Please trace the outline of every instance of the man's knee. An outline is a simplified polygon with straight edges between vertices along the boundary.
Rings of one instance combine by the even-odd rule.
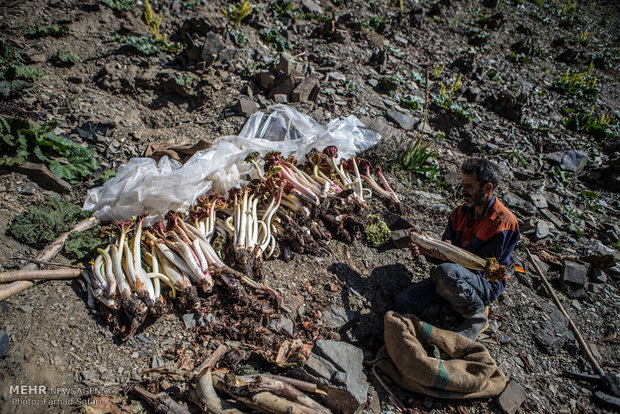
[[[443,263],[436,267],[436,268],[431,275],[431,278],[437,290],[440,291],[448,290],[455,286],[458,282],[461,276],[462,271],[465,270],[462,266],[452,263]]]

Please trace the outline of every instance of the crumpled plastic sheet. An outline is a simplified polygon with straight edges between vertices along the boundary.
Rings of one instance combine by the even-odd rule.
[[[134,158],[119,168],[116,176],[102,186],[89,190],[83,208],[91,212],[103,222],[114,222],[128,220],[135,216],[146,214],[145,225],[162,219],[168,211],[187,210],[199,197],[208,193],[225,193],[231,188],[246,184],[256,176],[253,166],[243,160],[251,152],[256,151],[263,155],[271,151],[279,151],[286,157],[292,155],[301,161],[314,148],[321,151],[327,146],[336,145],[340,157],[348,158],[377,144],[382,137],[365,127],[355,116],[333,120],[326,125],[321,125],[310,117],[301,113],[289,106],[280,104],[268,107],[268,113],[258,112],[250,117],[238,136],[226,136],[215,139],[211,148],[197,152],[185,164],[163,157],[158,163],[150,158]]]

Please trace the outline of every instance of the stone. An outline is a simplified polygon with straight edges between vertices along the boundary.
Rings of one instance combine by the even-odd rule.
[[[542,220],[537,220],[536,223],[535,238],[538,240],[544,239],[550,235],[550,228],[548,223]]]
[[[315,2],[311,0],[302,0],[302,2],[301,2],[303,10],[313,14],[320,15],[323,13],[323,9],[320,6],[320,5]]]
[[[364,116],[360,120],[367,128],[371,130],[380,134],[383,140],[387,140],[391,139],[400,140],[405,138],[406,136],[404,132],[400,130],[395,128],[379,119],[374,117],[370,117]]]
[[[80,375],[82,382],[86,382],[91,380],[92,379],[96,376],[95,372],[85,370],[80,372]]]
[[[556,152],[550,153],[545,155],[545,159],[555,164],[561,164],[562,160],[566,153],[565,151],[558,151]]]
[[[254,101],[247,99],[240,99],[233,108],[234,112],[239,115],[243,116],[248,117],[258,111],[258,105]]]
[[[560,311],[550,304],[543,305],[543,309],[548,319],[540,322],[540,326],[533,333],[535,342],[548,354],[553,354],[559,350],[564,344],[569,332],[568,325],[568,321]]]
[[[319,90],[320,85],[318,79],[314,77],[308,77],[302,81],[299,85],[297,85],[291,94],[291,102],[300,102],[315,101],[318,96]]]
[[[469,102],[476,102],[481,94],[481,90],[479,88],[475,87],[468,87],[465,92],[465,96]]]
[[[211,32],[206,36],[201,55],[201,59],[208,65],[210,65],[216,61],[220,52],[226,48],[226,47],[221,36],[215,33]]]
[[[515,209],[527,216],[532,216],[536,213],[536,209],[533,205],[517,195],[511,192],[507,192],[502,198],[502,201],[508,208],[514,212]]]
[[[362,367],[363,355],[362,350],[350,344],[341,341],[325,340],[317,340],[310,356],[303,369],[312,375],[317,376],[338,385],[342,385],[355,399],[359,405],[365,404],[368,392],[368,383]]]
[[[285,94],[274,94],[273,99],[275,103],[287,103],[288,101],[288,96]]]
[[[337,72],[329,72],[327,75],[328,79],[332,80],[341,81],[343,82],[346,81],[346,77],[344,74]]]
[[[420,120],[404,113],[395,109],[391,108],[386,110],[386,118],[391,121],[398,125],[398,126],[404,130],[409,131],[414,129],[416,125]]]
[[[347,323],[354,318],[354,312],[350,310],[347,310],[343,307],[338,307],[334,306],[324,313],[326,319],[325,324],[328,327],[332,329],[339,329]]]
[[[290,76],[293,69],[297,69],[297,65],[291,61],[293,60],[291,55],[287,53],[281,53],[279,57],[279,61],[275,68],[277,71]]]
[[[572,172],[577,175],[582,172],[588,161],[588,156],[584,151],[570,150],[563,156],[561,161],[563,169]]]
[[[197,322],[193,313],[183,314],[183,321],[186,329],[188,329],[193,328],[197,326]]]
[[[281,308],[290,315],[294,317],[297,313],[298,308],[304,304],[304,299],[302,295],[283,294]]]
[[[510,380],[503,392],[499,395],[496,401],[497,404],[503,413],[508,414],[514,414],[519,408],[527,398],[527,394],[524,388],[519,383],[514,380]]]
[[[607,282],[607,278],[604,272],[596,267],[592,265],[591,265],[589,269],[588,275],[590,280],[595,283],[603,284]]]
[[[275,318],[271,320],[270,327],[273,331],[280,333],[286,333],[292,337],[294,332],[294,326],[293,321],[286,317],[280,316],[279,318]]]
[[[290,95],[295,88],[293,80],[290,75],[284,74],[278,76],[271,85],[271,89],[269,93],[269,97],[272,97],[277,94],[281,94]]]
[[[0,330],[0,358],[7,354],[9,347],[9,337],[6,331],[2,330]]]
[[[550,211],[546,209],[540,209],[540,211],[541,215],[551,222],[556,228],[560,229],[564,226],[564,222]]]
[[[45,165],[31,162],[24,162],[17,167],[17,171],[26,175],[44,189],[63,194],[71,192],[71,185],[65,181],[55,176]]]
[[[581,264],[569,261],[565,261],[562,273],[561,280],[562,290],[568,297],[576,299],[582,299],[587,297],[585,286],[587,282],[587,268]]]
[[[407,248],[411,240],[410,231],[412,230],[408,229],[401,229],[399,230],[393,230],[391,233],[391,240],[395,247],[400,249]]]
[[[266,89],[270,88],[272,84],[275,80],[276,78],[274,73],[269,71],[262,71],[264,72],[260,72],[258,82],[261,87]]]
[[[547,208],[548,204],[546,198],[541,194],[535,193],[537,194],[530,194],[529,197],[532,202],[537,208],[542,209]]]
[[[559,195],[556,193],[543,191],[542,194],[545,198],[547,202],[549,209],[556,213],[561,213],[562,209],[562,204],[563,198]]]

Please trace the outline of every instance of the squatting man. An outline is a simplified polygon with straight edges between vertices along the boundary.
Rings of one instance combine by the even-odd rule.
[[[462,194],[465,202],[454,210],[451,214],[442,240],[465,249],[483,258],[493,257],[509,269],[511,255],[520,237],[517,218],[493,195],[500,181],[500,171],[494,163],[484,158],[469,158],[462,164]],[[430,277],[409,287],[398,295],[395,306],[396,312],[413,314],[424,320],[441,315],[450,307],[464,318],[464,322],[457,328],[455,332],[474,340],[488,327],[488,306],[504,291],[509,270],[502,281],[490,282],[481,271],[474,271],[450,262],[436,249],[428,250],[411,243],[409,247],[413,258],[423,254],[445,262],[435,268]]]

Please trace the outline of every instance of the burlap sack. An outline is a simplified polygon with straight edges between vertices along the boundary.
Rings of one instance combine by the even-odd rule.
[[[379,352],[374,362],[375,366],[403,388],[434,397],[452,399],[488,398],[496,396],[505,388],[506,378],[484,346],[454,332],[440,329],[418,319],[413,315],[403,315],[390,311],[385,315],[385,345]],[[438,358],[428,355],[434,349],[448,355]]]

